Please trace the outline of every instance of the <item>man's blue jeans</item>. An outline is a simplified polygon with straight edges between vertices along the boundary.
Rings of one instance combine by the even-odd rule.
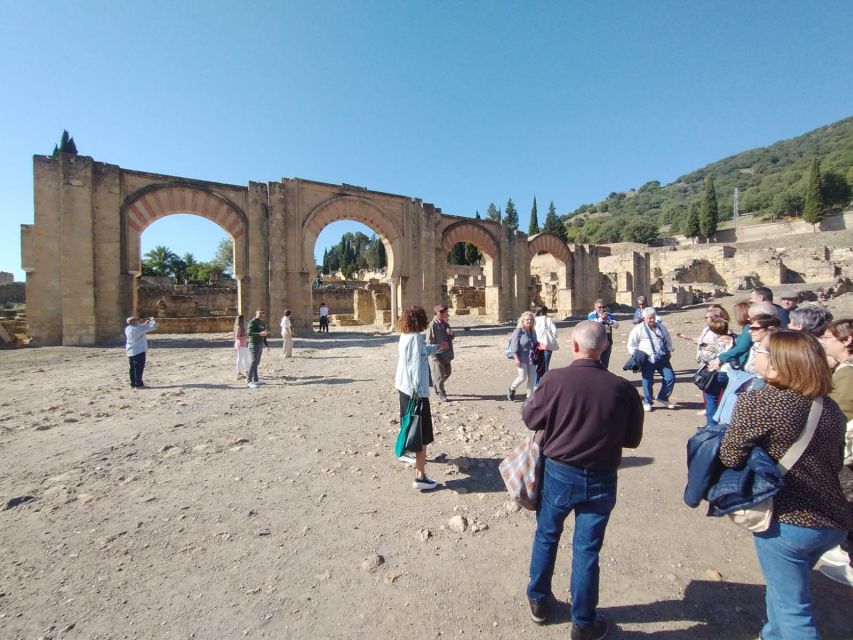
[[[662,386],[657,398],[664,401],[668,400],[673,390],[675,382],[675,375],[670,362],[670,358],[667,357],[652,364],[647,358],[643,363],[641,369],[642,380],[643,398],[644,403],[649,405],[653,404],[653,388],[654,374],[656,371],[660,373],[663,379]]]
[[[581,628],[589,627],[595,622],[599,590],[599,557],[609,516],[616,503],[617,485],[617,471],[591,471],[567,465],[545,458],[539,508],[537,512],[537,527],[533,543],[530,571],[531,578],[527,590],[527,597],[538,602],[552,596],[552,580],[558,547],[565,520],[571,512],[575,511],[575,524],[572,545],[572,568],[570,586],[572,602],[572,621]]]
[[[806,528],[780,523],[774,518],[769,529],[765,532],[752,535],[758,558],[766,584],[766,612],[768,620],[760,632],[761,640],[816,640],[818,636],[812,607],[809,580],[811,570],[823,553],[840,543],[847,536],[843,530],[826,528],[818,529]]]

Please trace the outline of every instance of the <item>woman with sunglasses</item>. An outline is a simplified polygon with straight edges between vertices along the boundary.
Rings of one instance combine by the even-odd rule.
[[[782,329],[768,334],[753,346],[756,373],[767,382],[765,387],[745,392],[738,397],[729,427],[721,441],[719,459],[728,467],[739,468],[745,465],[753,447],[760,446],[776,461],[780,460],[798,439],[805,428],[814,399],[823,398],[823,407],[813,436],[801,455],[784,476],[784,486],[774,497],[772,521],[767,531],[752,534],[757,555],[766,584],[766,622],[758,636],[764,640],[817,640],[818,634],[813,613],[809,584],[811,570],[822,554],[842,541],[853,522],[853,518],[838,479],[841,462],[838,445],[844,433],[846,418],[836,402],[827,396],[832,391],[832,376],[822,347],[814,335]]]
[[[772,314],[759,314],[750,318],[748,329],[750,337],[753,347],[760,342],[771,333],[777,330],[780,325],[780,321],[778,317]],[[750,373],[758,373],[755,368],[755,362],[756,350],[752,348],[743,369]]]

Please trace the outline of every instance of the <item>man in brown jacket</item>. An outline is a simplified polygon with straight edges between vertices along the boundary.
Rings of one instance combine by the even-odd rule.
[[[572,334],[574,360],[570,366],[554,370],[544,377],[539,387],[522,411],[523,420],[530,430],[544,430],[542,445],[545,458],[527,591],[532,618],[537,624],[545,622],[553,595],[551,584],[558,547],[565,519],[574,510],[575,520],[572,548],[572,571],[570,588],[572,601],[572,640],[598,640],[607,636],[609,624],[605,617],[596,615],[599,589],[599,557],[609,516],[615,505],[617,492],[617,473],[623,447],[637,448],[642,438],[644,412],[638,392],[628,381],[605,370],[599,362],[600,354],[609,346],[604,329],[594,321],[583,321],[576,326]]]

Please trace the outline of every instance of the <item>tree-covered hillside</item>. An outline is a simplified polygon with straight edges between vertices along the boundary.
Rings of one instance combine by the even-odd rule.
[[[563,217],[571,241],[601,243],[629,240],[640,241],[649,235],[649,229],[671,225],[671,233],[685,233],[690,236],[700,235],[695,224],[695,216],[708,201],[708,182],[717,201],[719,222],[732,219],[734,190],[739,189],[739,213],[752,213],[771,220],[781,216],[800,216],[804,210],[813,160],[819,160],[820,187],[823,213],[837,211],[850,204],[853,181],[853,116],[795,138],[731,156],[688,174],[665,186],[654,180],[627,192],[614,192],[598,204],[586,204]],[[694,217],[691,221],[691,207],[695,202]]]

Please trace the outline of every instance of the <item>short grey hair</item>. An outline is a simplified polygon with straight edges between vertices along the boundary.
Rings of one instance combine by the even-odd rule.
[[[790,323],[799,326],[802,331],[810,333],[818,337],[822,336],[826,329],[833,319],[833,314],[823,307],[811,307],[799,308],[799,307],[790,311],[789,316]]]
[[[607,340],[605,331],[599,322],[585,320],[578,323],[574,328],[572,332],[572,339],[578,346],[581,352],[590,355],[598,355],[607,347]]]
[[[656,309],[653,307],[647,307],[643,309],[642,314],[644,318],[647,318],[651,316],[655,316],[656,314]]]

